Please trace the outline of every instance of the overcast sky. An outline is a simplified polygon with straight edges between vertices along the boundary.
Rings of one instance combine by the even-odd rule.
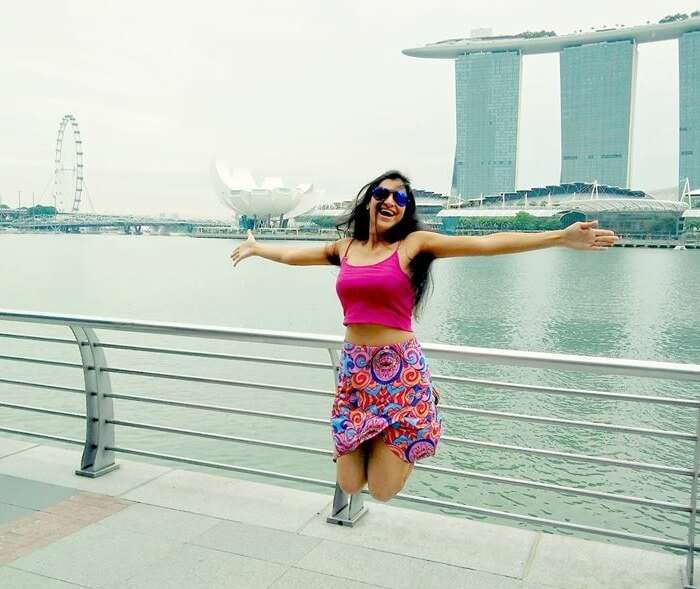
[[[332,0],[197,2],[28,0],[4,4],[0,28],[0,199],[14,207],[21,189],[23,205],[35,198],[51,205],[54,148],[59,122],[66,112],[76,115],[83,138],[86,182],[94,209],[99,212],[178,213],[182,216],[226,216],[230,213],[216,199],[208,173],[211,160],[218,156],[234,167],[249,167],[257,178],[280,175],[289,185],[309,181],[333,197],[348,197],[369,179],[389,168],[399,168],[410,176],[415,187],[448,192],[454,148],[454,63],[450,60],[426,60],[403,56],[401,49],[468,34],[472,28],[491,27],[495,35],[545,29],[564,33],[583,28],[654,22],[668,14],[699,9],[700,3],[671,0],[504,1]],[[678,63],[676,42],[640,45],[633,138],[632,187],[648,189],[675,185],[678,165]],[[558,182],[560,165],[558,55],[524,56],[518,188]]]

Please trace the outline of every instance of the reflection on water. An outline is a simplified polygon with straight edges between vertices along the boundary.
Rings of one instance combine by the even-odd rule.
[[[690,251],[623,249],[588,254],[559,248],[504,256],[439,260],[434,265],[435,289],[416,331],[422,341],[499,348],[700,363],[700,314],[694,311],[700,282],[699,253]],[[342,335],[341,312],[334,290],[336,267],[288,267],[257,259],[244,261],[235,271],[227,258],[234,241],[166,237],[1,235],[0,269],[3,281],[1,307],[56,312]],[[647,534],[683,537],[684,515],[523,487],[415,472],[406,491],[481,506]],[[690,481],[660,474],[546,458],[443,442],[432,463],[520,478],[671,501],[687,502]],[[689,467],[692,459],[691,443],[563,426],[517,422],[485,416],[466,416],[446,412],[446,434],[462,438]],[[492,410],[670,430],[693,430],[695,417],[687,409],[475,386],[441,385],[445,403]],[[122,445],[328,479],[335,475],[328,458],[120,427],[117,441]],[[210,412],[118,401],[114,409],[120,418],[330,449],[328,428]],[[112,377],[114,391],[324,418],[329,414],[330,398],[120,375]],[[432,372],[541,385],[700,399],[700,384],[563,371],[429,360]],[[331,370],[270,369],[266,365],[107,350],[110,365],[242,380],[252,380],[332,390]],[[105,341],[138,341],[166,346],[329,362],[328,352],[187,339],[103,333]],[[85,427],[81,422],[0,408],[0,421],[14,427],[81,438]],[[82,412],[83,396],[0,385],[0,397],[10,401]],[[81,386],[81,371],[0,361],[3,376]],[[3,352],[79,360],[75,347],[0,339]],[[65,330],[2,323],[0,331],[28,331],[71,336]]]

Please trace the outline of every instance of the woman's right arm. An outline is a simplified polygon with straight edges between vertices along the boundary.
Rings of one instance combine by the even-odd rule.
[[[331,258],[339,255],[339,247],[343,239],[317,247],[292,248],[288,247],[259,244],[249,230],[247,240],[237,247],[230,256],[235,266],[247,257],[257,256],[274,261],[291,265],[326,265],[331,264]]]

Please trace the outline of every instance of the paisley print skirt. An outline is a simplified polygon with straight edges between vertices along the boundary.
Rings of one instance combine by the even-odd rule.
[[[331,416],[331,429],[335,447],[334,458],[352,452],[364,442],[380,434],[388,448],[403,461],[411,463],[434,454],[442,431],[442,417],[437,414],[434,391],[428,366],[417,339],[412,338],[401,343],[381,346],[358,345],[345,341],[341,351],[338,373],[338,384]]]

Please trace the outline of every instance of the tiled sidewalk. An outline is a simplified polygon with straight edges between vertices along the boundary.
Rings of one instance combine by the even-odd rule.
[[[74,476],[80,455],[79,451],[0,439],[0,589],[74,589],[78,587],[116,589],[204,588],[209,589],[303,588],[307,589],[414,588],[427,589],[680,589],[681,558],[662,553],[535,532],[372,503],[369,512],[354,529],[326,524],[331,496],[195,472],[120,460],[121,468],[97,480]]]

